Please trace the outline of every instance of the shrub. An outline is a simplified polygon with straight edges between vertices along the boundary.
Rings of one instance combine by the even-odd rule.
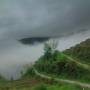
[[[47,90],[47,87],[43,84],[39,85],[33,90]]]

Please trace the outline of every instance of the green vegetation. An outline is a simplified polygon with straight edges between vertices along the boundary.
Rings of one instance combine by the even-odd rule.
[[[33,89],[35,90],[47,90],[47,89],[46,85],[42,84],[38,85],[38,86]]]
[[[75,85],[73,85],[62,83],[59,84],[57,83],[52,84],[44,82],[40,82],[34,79],[31,79],[27,78],[29,79],[19,80],[12,82],[9,81],[6,83],[2,85],[4,86],[0,87],[0,90],[83,90],[83,88]],[[84,90],[90,90],[89,88],[84,88]],[[33,81],[34,80],[36,81]]]
[[[90,70],[87,69],[83,66],[84,64],[89,66],[90,64],[90,39],[87,40],[77,45],[76,46],[66,50],[62,52],[61,52],[56,49],[57,46],[57,42],[55,41],[45,43],[44,48],[44,53],[35,63],[35,64],[27,68],[25,72],[21,72],[22,76],[20,80],[15,80],[17,81],[11,80],[13,81],[7,81],[1,77],[0,78],[0,90],[90,90],[90,88],[84,88],[79,85],[71,84],[67,84],[63,82],[56,82],[55,79],[56,78],[60,79],[69,80],[75,81],[83,83],[90,83]],[[51,78],[52,79],[43,78],[41,77],[36,75],[34,69],[35,69],[40,73],[44,75],[50,76]],[[69,59],[71,58],[68,58],[68,56],[72,58],[74,59],[72,60]],[[79,64],[77,63],[78,61],[79,63]]]
[[[65,56],[62,52],[58,52],[60,51],[54,49],[53,51],[53,47],[50,46],[53,46],[49,44],[45,44],[45,50],[44,48],[45,52],[44,55],[40,57],[38,61],[37,60],[34,66],[38,71],[47,75],[48,75],[61,78],[66,79],[75,80],[85,82],[89,82],[90,84],[90,71],[88,70],[87,70],[76,63],[75,62],[68,59],[67,56]]]
[[[83,63],[85,63],[89,65],[90,65],[90,39],[86,39],[88,40],[82,42],[79,44],[75,46],[70,48],[70,49],[65,50],[64,53],[69,55],[74,58],[74,59],[79,61]]]
[[[68,85],[64,84],[65,85],[60,84],[59,86],[59,84],[55,85],[57,84],[51,85],[41,85],[43,84],[39,85],[33,88],[32,90],[81,90],[84,89],[78,86],[71,85],[67,84]],[[84,90],[88,90],[90,89],[86,89]],[[39,86],[39,89],[38,88]],[[41,88],[42,88],[43,89],[41,89]]]
[[[82,90],[83,88],[77,86],[71,85],[60,85],[62,86],[58,85],[51,85],[53,86],[49,86],[48,89],[49,90]],[[85,89],[88,90],[90,89]]]
[[[22,78],[27,77],[35,77],[35,74],[32,67],[30,67],[26,69],[25,73],[22,74]]]

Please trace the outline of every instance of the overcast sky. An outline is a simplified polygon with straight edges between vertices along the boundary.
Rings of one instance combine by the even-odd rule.
[[[5,69],[8,68],[5,66],[9,65],[8,66],[13,63],[21,63],[23,60],[23,64],[27,59],[27,63],[30,59],[32,60],[36,60],[37,57],[41,55],[42,51],[42,48],[39,48],[42,46],[37,46],[37,48],[31,46],[29,49],[29,46],[24,46],[20,44],[17,40],[28,37],[61,37],[73,34],[74,33],[79,33],[86,32],[88,33],[78,34],[78,37],[77,39],[77,35],[76,35],[72,37],[66,38],[60,41],[62,42],[60,50],[62,47],[63,49],[67,47],[68,46],[70,46],[80,42],[81,41],[87,38],[90,38],[90,0],[0,0],[0,71],[2,70],[1,66],[2,67],[7,71],[9,71]],[[41,51],[41,52],[37,54],[37,51]],[[10,66],[9,70],[11,68]],[[10,70],[13,71],[13,70],[14,69]],[[36,53],[36,58],[35,56]],[[8,63],[9,62],[11,63]]]
[[[0,49],[1,51],[5,49],[11,48],[15,45],[16,41],[14,40],[17,40],[28,37],[59,37],[74,33],[76,32],[76,33],[84,31],[90,30],[90,0],[1,0],[0,3]]]
[[[52,36],[61,36],[65,34],[65,35],[73,32],[76,32],[83,29],[85,30],[89,29],[90,23],[90,0],[4,0],[0,1],[0,39],[7,38],[19,39],[25,37],[35,37],[39,36],[40,37],[45,36],[43,37]]]

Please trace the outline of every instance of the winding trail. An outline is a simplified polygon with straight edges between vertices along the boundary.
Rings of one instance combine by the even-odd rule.
[[[54,81],[66,83],[77,85],[78,85],[84,88],[90,88],[90,84],[84,83],[78,82],[80,81],[75,81],[64,79],[54,78]],[[42,78],[43,78],[47,79],[52,80],[52,77],[39,73],[34,67],[33,71],[34,69],[35,74],[41,77]]]
[[[66,83],[77,85],[78,85],[84,88],[90,88],[90,84],[86,83],[81,83],[83,82],[76,81],[65,79],[54,78],[54,81]],[[89,71],[90,71],[90,66],[86,64],[80,62],[74,59],[68,55],[67,55],[63,53],[62,52],[63,55],[69,59],[69,60],[74,62],[78,65]],[[34,68],[33,69],[36,75],[41,76],[39,77],[47,79],[52,80],[52,77],[49,76],[41,73],[39,72]]]
[[[90,71],[90,66],[86,64],[80,62],[74,59],[68,55],[62,53],[63,55],[69,59],[69,60],[74,62],[78,65],[89,71]]]

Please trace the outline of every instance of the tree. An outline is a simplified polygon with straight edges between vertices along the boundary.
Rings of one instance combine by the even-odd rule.
[[[52,58],[53,54],[55,54],[56,49],[58,44],[57,40],[54,39],[49,41],[44,44],[44,56],[46,60],[47,58],[47,60],[51,58]]]

